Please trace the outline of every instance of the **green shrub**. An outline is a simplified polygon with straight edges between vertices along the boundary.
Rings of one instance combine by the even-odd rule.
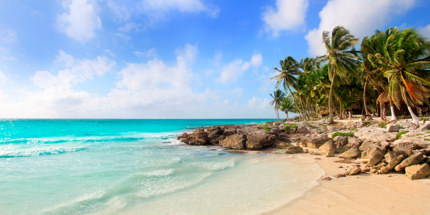
[[[384,128],[386,128],[386,123],[384,122],[380,122],[378,123],[379,127]]]
[[[264,130],[269,131],[270,131],[270,129],[269,125],[265,124],[263,128]]]
[[[398,132],[396,135],[396,139],[401,139],[402,135],[406,134],[407,133],[409,132],[407,131],[401,131],[403,132]]]
[[[285,125],[284,129],[287,130],[292,129],[296,129],[299,127],[295,124],[285,124]]]
[[[332,134],[332,138],[335,138],[337,136],[346,136],[353,137],[354,135],[354,133],[346,133],[340,132],[336,132]]]

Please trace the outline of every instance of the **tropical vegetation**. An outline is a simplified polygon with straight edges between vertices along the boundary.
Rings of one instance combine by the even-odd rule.
[[[273,78],[276,82],[276,91],[271,95],[274,100],[270,103],[274,106],[279,120],[279,110],[285,113],[288,119],[288,113],[295,112],[303,121],[328,116],[328,123],[333,123],[335,115],[339,120],[345,118],[353,112],[362,114],[364,118],[370,118],[374,115],[379,115],[384,121],[388,106],[391,113],[391,120],[397,120],[397,114],[410,115],[414,123],[418,123],[419,119],[418,115],[423,115],[423,110],[428,112],[430,104],[430,42],[421,36],[416,30],[409,28],[401,30],[397,28],[390,28],[383,32],[378,30],[372,35],[362,38],[361,42],[344,27],[338,26],[331,31],[324,31],[322,35],[322,41],[326,49],[326,55],[302,58],[299,62],[290,55],[280,61],[280,68],[274,67],[277,73]],[[357,44],[359,50],[354,49]]]

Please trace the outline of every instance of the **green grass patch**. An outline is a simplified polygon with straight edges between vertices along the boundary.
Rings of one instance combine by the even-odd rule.
[[[263,128],[264,130],[269,131],[270,131],[270,129],[269,125],[265,124]]]
[[[423,139],[426,141],[430,141],[430,139]]]
[[[384,122],[380,122],[378,123],[379,127],[384,128],[386,128],[387,124]]]
[[[287,130],[292,129],[296,129],[299,127],[295,124],[285,124],[284,127],[285,125],[284,129]]]
[[[342,136],[353,137],[354,135],[354,133],[346,133],[340,132],[336,132],[332,134],[332,138],[335,138],[337,136]]]
[[[403,132],[398,132],[396,135],[396,139],[401,139],[402,135],[406,134],[407,133],[409,132],[407,131],[401,131]]]

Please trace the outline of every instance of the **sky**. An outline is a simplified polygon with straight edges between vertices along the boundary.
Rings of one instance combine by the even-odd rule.
[[[275,75],[274,67],[288,55],[299,60],[303,57],[322,55],[325,51],[321,41],[321,33],[338,25],[344,26],[359,38],[390,27],[415,28],[425,37],[430,38],[430,0],[311,0],[160,0],[26,0],[18,1],[0,0],[0,118],[275,118],[275,113],[270,104],[270,93],[275,90],[275,82],[269,78]]]

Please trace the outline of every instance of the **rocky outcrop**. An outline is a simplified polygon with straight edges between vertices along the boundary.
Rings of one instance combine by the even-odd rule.
[[[178,137],[179,140],[186,143],[190,145],[209,145],[210,143],[208,136],[208,133],[203,130],[204,129],[200,129],[198,130],[197,130],[191,134],[189,134],[185,133]]]
[[[308,147],[311,148],[317,149],[327,141],[331,139],[325,134],[318,134],[320,135],[315,135],[309,136],[309,137],[304,144]]]
[[[414,165],[410,166],[405,169],[406,175],[408,177],[413,180],[418,179],[423,179],[428,177],[429,175],[430,177],[430,167],[426,162],[425,164],[419,165]]]
[[[277,136],[268,134],[263,130],[249,130],[244,133],[245,134],[247,139],[246,142],[246,149],[253,150],[258,150],[272,146],[273,146]]]
[[[327,157],[332,157],[334,156],[336,151],[336,147],[332,140],[328,141],[321,146],[319,148],[319,152],[320,150],[321,154],[325,155]]]

